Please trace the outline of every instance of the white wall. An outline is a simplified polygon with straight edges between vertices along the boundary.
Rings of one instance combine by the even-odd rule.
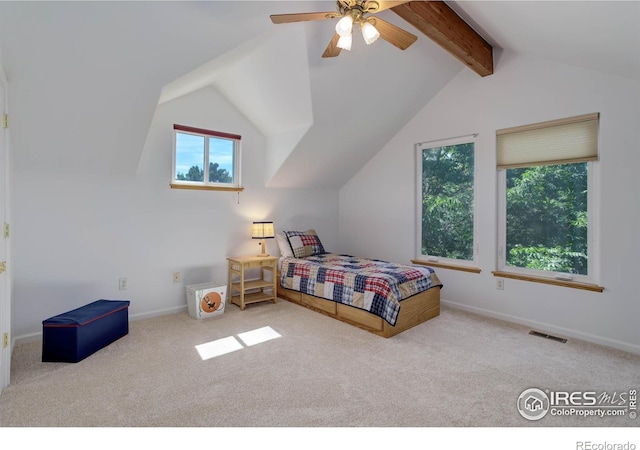
[[[251,221],[256,220],[273,220],[276,230],[316,228],[329,249],[337,246],[338,191],[311,191],[264,188],[265,144],[263,136],[213,88],[206,88],[158,107],[137,170],[124,170],[118,175],[89,172],[81,165],[63,173],[20,166],[15,167],[14,223],[14,247],[13,336],[20,340],[41,333],[41,320],[98,299],[127,299],[131,301],[130,314],[131,319],[182,310],[186,307],[185,285],[217,280],[226,283],[227,272],[226,257],[232,255],[258,254],[260,250],[257,242],[250,239]],[[172,151],[172,128],[174,123],[240,134],[242,138],[242,179],[245,190],[241,194],[212,191],[173,190],[169,188]],[[46,152],[64,152],[64,146],[75,145],[73,140],[52,140]],[[267,252],[279,255],[275,240],[267,240]],[[118,280],[121,276],[128,278],[128,290],[118,290]],[[173,284],[172,273],[182,272],[182,283]],[[20,152],[18,137],[12,151]]]
[[[504,52],[493,75],[482,78],[465,69],[453,80],[418,114],[340,191],[340,250],[349,253],[406,262],[415,256],[415,184],[414,143],[478,133],[480,150],[478,189],[479,258],[480,274],[436,269],[445,286],[442,292],[443,303],[476,312],[525,324],[540,330],[582,339],[640,353],[640,305],[637,284],[640,249],[640,185],[637,181],[640,165],[640,82],[540,59],[530,59]],[[605,289],[603,294],[508,279],[502,292],[495,289],[495,280],[491,273],[496,267],[497,231],[495,149],[495,130],[502,128],[588,113],[600,112],[600,200],[601,284]]]

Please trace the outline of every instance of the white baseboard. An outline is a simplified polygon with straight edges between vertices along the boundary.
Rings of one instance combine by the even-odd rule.
[[[564,337],[569,337],[612,348],[636,354],[640,354],[640,346],[575,330],[556,326],[546,323],[535,321],[520,317],[466,305],[456,302],[441,299],[441,304],[445,306],[497,319],[530,327],[538,331],[545,332],[549,334],[560,335]]]
[[[130,315],[128,320],[134,321],[152,318],[155,317],[183,312],[187,311],[187,304],[183,305],[164,309]],[[16,345],[36,341],[42,339],[42,332],[41,332],[27,334],[15,337],[11,344],[13,349]]]
[[[129,319],[133,321],[147,319],[155,317],[178,313],[187,311],[187,304],[183,305],[149,312],[134,314],[135,315],[130,315]]]

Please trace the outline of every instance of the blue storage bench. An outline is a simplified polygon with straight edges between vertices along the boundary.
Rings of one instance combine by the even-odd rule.
[[[106,300],[102,299],[84,306],[50,318],[43,321],[42,362],[78,362],[129,333],[128,310],[130,302],[126,300]]]

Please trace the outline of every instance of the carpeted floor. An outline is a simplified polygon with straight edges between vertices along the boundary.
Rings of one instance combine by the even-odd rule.
[[[11,382],[0,398],[0,425],[4,427],[639,427],[640,418],[618,417],[547,416],[534,422],[521,417],[516,407],[519,395],[529,387],[552,391],[591,391],[628,395],[629,390],[640,388],[640,356],[574,340],[561,343],[529,335],[527,328],[443,307],[441,316],[387,340],[283,300],[275,304],[250,304],[244,312],[232,304],[221,317],[197,321],[183,313],[130,322],[130,334],[78,363],[41,363],[41,342],[17,345],[13,352]],[[220,344],[231,344],[232,351],[224,354]],[[210,352],[204,360],[199,352]]]

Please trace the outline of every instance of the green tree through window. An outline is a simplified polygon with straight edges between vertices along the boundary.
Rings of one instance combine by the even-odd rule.
[[[201,169],[197,166],[192,166],[189,170],[186,175],[182,173],[178,172],[176,179],[182,181],[203,181],[203,173]]]
[[[461,260],[474,260],[474,168],[475,142],[466,142],[458,144],[421,149],[422,168],[421,254],[424,255]]]
[[[228,183],[232,182],[232,177],[227,169],[219,168],[219,164],[209,162],[209,181],[214,182]]]
[[[219,163],[209,163],[209,182],[220,182],[225,183],[232,182],[232,178],[227,169],[219,168]],[[176,179],[182,181],[203,181],[203,171],[197,166],[192,166],[186,175],[179,172]]]
[[[506,260],[507,265],[532,269],[586,275],[587,271],[588,228],[587,223],[587,163],[573,163],[571,164],[535,166],[525,168],[507,169],[507,228],[506,243],[507,247]]]

